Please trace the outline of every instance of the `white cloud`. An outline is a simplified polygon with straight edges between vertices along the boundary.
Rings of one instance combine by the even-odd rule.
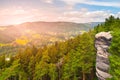
[[[55,21],[56,18],[54,17],[56,17],[58,13],[57,13],[56,9],[52,8],[53,7],[47,8],[42,8],[38,9],[30,8],[17,7],[13,7],[11,8],[1,9],[0,12],[0,25],[16,24],[19,24],[24,22],[39,21],[51,21],[51,19]],[[44,10],[45,9],[47,10]]]
[[[101,22],[105,20],[105,18],[109,17],[111,15],[116,15],[118,14],[113,14],[108,11],[90,11],[90,12],[86,10],[82,10],[78,11],[74,11],[64,12],[63,15],[59,17],[59,20],[67,21],[74,22],[82,23],[91,22]]]
[[[115,17],[119,17],[120,19],[120,12],[118,12],[115,16]]]
[[[14,8],[1,9],[0,12],[1,13],[0,16],[0,25],[15,24],[17,24],[25,22],[41,21],[60,21],[75,22],[81,23],[92,22],[98,22],[106,20],[104,19],[110,16],[111,15],[113,15],[117,17],[117,16],[120,17],[120,12],[119,12],[115,14],[110,13],[112,12],[106,11],[90,11],[86,9],[88,8],[81,8],[81,9],[77,11],[71,10],[66,11],[66,10],[60,12],[59,9],[57,12],[56,7],[54,10],[52,7],[52,11],[50,8],[45,9],[47,10],[42,9],[26,8],[21,8],[23,7],[17,8],[16,7]]]
[[[107,2],[103,1],[105,2],[101,1],[89,0],[61,0],[64,1],[66,3],[70,5],[73,5],[79,3],[91,5],[104,6],[109,6],[116,7],[120,7],[120,2],[115,1],[117,2],[113,1],[115,2],[111,1]]]
[[[52,4],[54,0],[43,0],[43,2],[47,3]]]

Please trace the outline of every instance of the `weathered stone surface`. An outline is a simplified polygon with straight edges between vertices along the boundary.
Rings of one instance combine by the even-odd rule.
[[[96,74],[98,78],[98,80],[106,80],[106,78],[111,78],[111,76],[108,72],[110,66],[109,65],[109,58],[108,60],[109,56],[108,49],[110,45],[112,37],[110,33],[111,32],[101,32],[95,35],[96,40],[95,38],[95,48],[97,49],[96,58]]]
[[[105,63],[101,62],[99,62],[95,64],[98,65],[97,68],[102,71],[107,72],[109,68],[109,65]],[[104,70],[103,68],[104,66]]]

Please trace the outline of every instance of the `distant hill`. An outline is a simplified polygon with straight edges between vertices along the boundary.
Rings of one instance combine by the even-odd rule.
[[[30,34],[36,33],[41,34],[47,34],[52,32],[53,33],[67,33],[74,32],[72,33],[79,31],[87,31],[92,28],[89,24],[76,23],[70,22],[25,22],[27,23],[23,23],[18,25],[4,26],[0,27],[0,43],[3,42],[10,42],[23,35],[27,35],[28,36]]]
[[[89,25],[93,28],[99,24],[103,23],[104,22],[91,22],[87,24]]]
[[[58,41],[60,42],[63,41],[67,40],[71,38],[75,38],[74,37],[93,28],[92,23],[81,23],[65,22],[25,22],[27,23],[23,23],[18,25],[2,26],[0,28],[0,54],[3,53],[7,54],[12,53],[12,54],[16,53],[17,50],[21,47],[26,47],[24,46],[28,45],[26,46],[35,45],[39,47],[47,45],[51,45]]]

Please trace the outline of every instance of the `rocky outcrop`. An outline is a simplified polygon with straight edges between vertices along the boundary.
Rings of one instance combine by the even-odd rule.
[[[110,55],[108,51],[108,49],[110,45],[112,37],[110,33],[111,32],[101,32],[95,35],[95,48],[97,49],[96,58],[96,74],[98,78],[98,80],[106,80],[106,78],[111,78],[111,76],[108,72],[110,66],[109,65],[109,55]]]

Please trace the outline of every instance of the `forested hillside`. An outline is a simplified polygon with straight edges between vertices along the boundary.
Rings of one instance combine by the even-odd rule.
[[[19,50],[19,48],[25,48],[25,46],[29,46],[34,45],[37,47],[41,47],[47,45],[51,45],[56,42],[62,42],[69,39],[74,38],[74,37],[87,31],[94,28],[89,25],[92,25],[92,23],[89,24],[85,23],[81,23],[65,22],[25,22],[27,23],[23,23],[18,25],[2,26],[0,28],[0,54],[16,54],[17,50]]]
[[[22,50],[18,51],[18,54],[11,56],[2,55],[0,58],[1,74],[0,80],[4,80],[6,79],[13,80],[17,79],[22,80],[28,80],[26,79],[35,80],[69,80],[80,79],[84,78],[84,80],[87,79],[93,80],[94,76],[95,78],[94,72],[94,68],[93,70],[95,60],[95,56],[94,41],[94,36],[92,32],[89,32],[89,34],[87,33],[84,34],[76,37],[77,38],[71,39],[65,42],[55,43],[54,45],[50,46],[46,46],[42,48],[39,48],[39,49],[34,46],[28,47],[24,50]],[[6,58],[10,58],[10,60],[5,60]],[[89,41],[84,41],[87,40]]]
[[[43,35],[45,37],[49,38],[49,36],[53,36],[57,37],[54,35],[57,35],[61,37],[61,35],[64,39],[64,37],[68,38],[69,36],[73,36],[77,34],[79,34],[83,31],[87,31],[92,28],[90,25],[90,24],[79,23],[65,22],[27,22],[25,23],[24,23],[17,25],[4,26],[0,27],[0,43],[9,43],[15,41],[17,39],[22,38],[20,37],[24,36],[29,39],[32,37],[33,39],[36,35],[40,36]]]
[[[95,70],[96,50],[94,46],[94,37],[96,33],[103,31],[111,31],[111,33],[113,37],[110,49],[109,50],[110,54],[111,52],[110,61],[111,66],[110,71],[111,75],[113,76],[112,79],[108,79],[111,80],[119,80],[120,78],[120,60],[119,62],[120,56],[120,20],[119,18],[115,18],[112,16],[110,16],[105,22],[95,27],[94,30],[92,30],[81,35],[79,35],[72,39],[67,40],[64,42],[57,42],[52,45],[45,46],[40,48],[38,48],[34,45],[35,46],[29,46],[24,49],[19,49],[16,55],[5,55],[5,54],[0,56],[0,80],[97,80],[95,73],[96,73]]]

